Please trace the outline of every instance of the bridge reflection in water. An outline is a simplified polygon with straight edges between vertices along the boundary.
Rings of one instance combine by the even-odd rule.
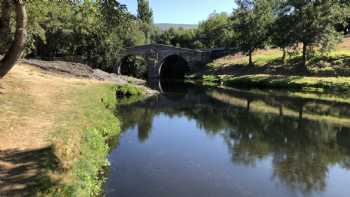
[[[186,83],[184,79],[151,79],[147,81],[147,85],[152,89],[157,90],[161,93],[187,92],[188,89],[190,88],[188,83]]]
[[[127,105],[118,106],[116,110],[121,119],[124,133],[120,145],[111,155],[111,173],[106,186],[106,196],[120,195],[126,196],[262,196],[348,196],[350,189],[347,185],[350,180],[350,105],[347,99],[338,98],[336,103],[330,97],[320,98],[316,95],[306,95],[310,98],[299,98],[296,93],[249,90],[205,88],[189,85],[185,87],[165,86],[162,82],[162,89],[170,92]]]

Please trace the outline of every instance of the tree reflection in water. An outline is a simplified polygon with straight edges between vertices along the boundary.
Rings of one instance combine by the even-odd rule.
[[[235,165],[254,166],[260,161],[269,157],[272,158],[273,173],[272,177],[277,182],[287,185],[290,189],[304,194],[323,191],[326,187],[326,181],[329,168],[337,164],[350,170],[350,116],[349,111],[350,105],[345,103],[336,103],[325,100],[305,99],[294,97],[289,97],[282,94],[275,95],[257,92],[238,90],[204,89],[193,86],[185,92],[179,93],[162,94],[142,101],[126,105],[120,105],[116,109],[122,120],[122,128],[125,132],[128,128],[137,127],[140,141],[146,141],[151,134],[153,119],[160,114],[165,114],[170,117],[184,115],[191,120],[195,120],[199,127],[211,135],[222,135],[232,155],[232,161]]]

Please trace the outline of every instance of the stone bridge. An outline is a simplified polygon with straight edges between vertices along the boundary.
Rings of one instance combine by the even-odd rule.
[[[123,74],[123,65],[128,57],[133,56],[139,56],[143,58],[147,66],[148,77],[149,79],[156,78],[183,78],[186,74],[195,72],[201,68],[199,67],[208,63],[217,58],[233,53],[233,49],[190,49],[158,44],[151,44],[147,45],[139,46],[128,48],[121,52],[120,62],[117,66],[116,71],[119,74]]]

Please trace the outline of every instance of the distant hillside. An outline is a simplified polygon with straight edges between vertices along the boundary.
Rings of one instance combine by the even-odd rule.
[[[171,27],[176,28],[181,28],[188,29],[197,28],[198,25],[192,24],[179,24],[163,23],[156,23],[158,24],[154,24],[162,30],[167,30],[171,28]]]

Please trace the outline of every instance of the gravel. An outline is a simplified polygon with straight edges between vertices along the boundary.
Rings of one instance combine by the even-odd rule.
[[[59,61],[46,61],[34,59],[24,59],[20,62],[27,64],[37,67],[49,72],[57,74],[66,75],[79,78],[86,78],[98,80],[103,81],[109,81],[118,84],[128,84],[128,83],[136,85],[145,90],[146,94],[151,95],[156,94],[159,92],[151,89],[146,86],[146,81],[127,76],[117,75],[113,73],[109,73],[98,69],[93,69],[85,64],[71,62]]]

